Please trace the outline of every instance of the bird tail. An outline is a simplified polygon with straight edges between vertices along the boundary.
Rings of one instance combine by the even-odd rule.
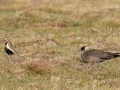
[[[115,53],[113,54],[115,58],[118,57],[120,57],[120,53]]]
[[[115,58],[120,57],[120,53],[115,53],[107,52],[107,54],[108,54],[112,57],[110,58]]]

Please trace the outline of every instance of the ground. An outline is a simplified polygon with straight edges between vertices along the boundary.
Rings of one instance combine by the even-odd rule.
[[[120,52],[120,12],[120,1],[118,0],[58,0],[1,0],[0,3],[0,50],[1,48],[0,55],[0,90],[120,90],[120,58],[112,59],[101,63],[93,64],[88,64],[84,63],[80,57],[80,52],[77,51],[84,45],[88,46],[92,48],[97,48],[106,51],[116,52]],[[12,43],[16,50],[21,56],[9,56],[5,53],[4,48],[4,37],[10,37]]]

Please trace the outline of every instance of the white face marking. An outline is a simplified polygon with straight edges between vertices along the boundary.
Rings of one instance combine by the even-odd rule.
[[[90,47],[85,47],[85,50],[88,50],[89,48]]]

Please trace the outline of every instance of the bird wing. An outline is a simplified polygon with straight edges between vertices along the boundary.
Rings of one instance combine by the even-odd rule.
[[[85,53],[89,56],[94,57],[102,59],[109,59],[113,57],[113,55],[109,55],[111,54],[105,52],[101,50],[95,49],[93,49]]]

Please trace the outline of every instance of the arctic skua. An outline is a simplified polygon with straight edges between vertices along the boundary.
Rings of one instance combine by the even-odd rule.
[[[88,47],[84,46],[80,48],[82,49],[78,50],[83,52],[81,52],[81,57],[84,62],[87,63],[91,62],[92,63],[97,62],[101,62],[114,58],[120,57],[120,53],[117,53],[107,52],[97,49],[92,49]]]

